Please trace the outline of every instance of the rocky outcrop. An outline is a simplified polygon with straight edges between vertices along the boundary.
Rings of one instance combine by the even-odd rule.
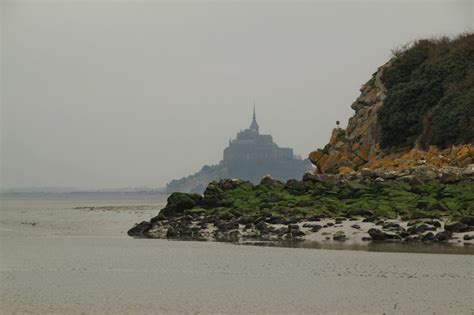
[[[467,172],[473,172],[474,154],[474,34],[465,34],[453,39],[421,40],[397,53],[389,62],[378,68],[370,80],[361,87],[359,96],[350,107],[356,112],[349,120],[346,129],[338,128],[333,130],[328,144],[323,148],[310,153],[308,158],[317,168],[319,174],[349,174],[355,172],[364,174],[364,177],[380,177],[384,179],[392,179],[398,176],[422,173],[429,177],[436,177],[446,182],[455,182]]]
[[[207,241],[217,241],[237,243],[262,242],[285,243],[308,241],[329,241],[340,242],[349,241],[423,242],[427,243],[438,242],[457,243],[465,234],[474,231],[473,201],[474,187],[471,182],[444,183],[439,180],[433,180],[423,185],[396,180],[384,180],[379,177],[370,176],[353,180],[348,179],[348,175],[332,175],[324,174],[311,176],[304,181],[290,180],[283,182],[264,175],[259,185],[237,179],[227,179],[210,183],[203,195],[182,193],[174,193],[169,196],[167,204],[150,222],[141,222],[130,229],[128,233],[131,237]],[[471,239],[469,235],[463,242],[470,245]]]

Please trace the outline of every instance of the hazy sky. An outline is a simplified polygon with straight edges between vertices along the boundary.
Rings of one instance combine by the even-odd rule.
[[[473,29],[473,1],[353,1],[271,2],[230,1],[215,2],[193,1],[2,1],[1,14],[2,57],[1,178],[3,187],[56,186],[74,186],[84,188],[137,186],[162,186],[169,180],[194,173],[204,165],[219,162],[230,137],[250,124],[252,107],[255,100],[261,132],[272,134],[277,145],[290,147],[303,156],[326,143],[337,119],[344,125],[353,113],[349,106],[359,94],[359,88],[379,66],[388,60],[391,49],[417,38],[454,34]]]

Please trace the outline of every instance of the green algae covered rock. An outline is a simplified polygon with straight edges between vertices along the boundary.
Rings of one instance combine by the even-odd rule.
[[[372,216],[392,219],[401,216],[407,219],[432,218],[447,216],[457,220],[457,218],[474,216],[474,183],[469,181],[454,184],[442,183],[438,181],[434,181],[421,185],[412,185],[408,183],[399,181],[379,181],[305,182],[291,180],[283,184],[278,183],[273,186],[268,178],[265,183],[254,185],[246,181],[234,180],[223,180],[209,184],[202,197],[196,194],[174,193],[168,198],[168,203],[161,213],[167,218],[185,213],[199,215],[214,215],[227,218],[254,217],[271,215],[289,218],[295,216],[308,217],[322,215],[331,217],[344,216],[352,217],[359,216],[367,217]]]

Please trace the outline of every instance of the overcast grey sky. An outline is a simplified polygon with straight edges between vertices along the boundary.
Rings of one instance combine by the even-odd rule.
[[[359,94],[359,88],[379,66],[388,60],[391,49],[417,38],[456,34],[473,28],[473,1],[383,1],[241,2],[77,1],[33,1],[1,1],[2,66],[1,177],[3,187],[55,186],[74,186],[84,188],[137,186],[161,186],[170,180],[196,172],[205,164],[216,163],[222,159],[222,151],[231,137],[250,124],[252,104],[256,102],[258,120],[262,132],[272,134],[277,145],[293,147],[296,153],[304,156],[326,143],[337,119],[345,126],[352,113],[350,105]]]

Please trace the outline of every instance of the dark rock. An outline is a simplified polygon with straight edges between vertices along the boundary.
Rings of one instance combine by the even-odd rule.
[[[326,225],[326,227],[329,227],[334,226],[334,223],[330,222],[329,221]]]
[[[369,168],[362,168],[360,172],[362,177],[365,178],[372,179],[376,178],[376,175],[374,171]]]
[[[204,222],[201,222],[197,225],[202,229],[207,229],[208,227],[208,223]]]
[[[362,237],[362,241],[372,241],[372,238],[370,237]]]
[[[379,219],[378,218],[376,215],[375,215],[373,215],[369,217],[363,219],[362,222],[374,222]]]
[[[409,236],[410,234],[403,229],[403,230],[398,232],[398,235],[403,238],[405,238]]]
[[[378,229],[372,228],[368,230],[368,233],[372,239],[377,241],[380,240],[399,240],[401,239],[399,235],[386,233]]]
[[[365,209],[353,209],[349,211],[349,214],[352,216],[361,216],[367,218],[376,218],[372,211]]]
[[[338,241],[342,241],[346,239],[346,235],[345,235],[344,231],[339,231],[335,232],[333,236],[333,240]]]
[[[311,216],[307,218],[307,221],[321,221],[321,219],[323,219],[327,216],[323,215],[313,215],[315,216]]]
[[[447,172],[441,171],[438,177],[441,183],[450,184],[459,182],[461,179],[461,178],[460,174],[457,174],[453,172]]]
[[[469,235],[467,234],[463,236],[463,240],[469,241],[470,240],[474,240],[474,235]]]
[[[261,232],[268,232],[268,226],[265,222],[261,221],[259,222],[255,225],[256,229],[260,231]]]
[[[245,225],[249,223],[253,223],[255,222],[255,218],[248,216],[243,216],[239,218],[238,222],[241,224]]]
[[[429,220],[431,221],[426,221],[423,223],[430,225],[431,225],[437,228],[441,228],[441,223],[439,221],[433,220]]]
[[[302,231],[298,230],[293,230],[290,232],[293,237],[300,237],[305,235],[306,234]]]
[[[474,216],[465,216],[460,219],[460,222],[469,226],[474,226]]]
[[[301,229],[300,228],[299,225],[295,224],[290,224],[287,226],[288,230],[288,231],[297,230]]]
[[[271,224],[285,224],[284,221],[285,223],[285,218],[284,218],[280,216],[272,216],[272,218],[271,216],[267,222]]]
[[[322,226],[320,225],[315,225],[311,228],[311,232],[318,232],[321,228],[322,230]]]
[[[230,230],[238,229],[239,228],[239,224],[237,221],[233,221],[229,222],[221,220],[219,220],[214,223],[214,224],[218,230],[223,231],[221,232],[226,232]]]
[[[379,221],[375,222],[375,225],[383,225],[384,223],[384,221],[382,220],[377,220]]]
[[[282,224],[294,224],[298,223],[303,219],[298,217],[292,216],[294,217],[291,217],[285,220],[283,220]]]
[[[447,231],[440,231],[442,232],[438,232],[435,236],[437,240],[437,241],[442,242],[449,240],[450,236],[451,238],[451,233]]]
[[[421,234],[427,231],[436,231],[436,227],[427,225],[428,224],[417,224],[419,225],[414,225],[409,227],[407,230],[407,231],[410,235],[417,234]]]
[[[174,238],[180,235],[179,234],[179,233],[176,227],[172,226],[170,226],[167,231],[166,237],[169,238]]]
[[[151,219],[150,222],[153,224],[157,222],[166,220],[167,219],[165,215],[163,213],[159,213],[159,214]]]
[[[198,205],[202,200],[202,196],[198,194],[192,194],[176,192],[170,195],[167,200],[167,204],[165,208],[160,211],[163,215],[167,217],[171,217],[184,212],[184,210],[193,208],[193,207]]]
[[[449,224],[445,224],[445,230],[450,232],[453,233],[464,232],[468,232],[470,229],[468,225],[460,222],[455,222],[457,223]]]
[[[253,225],[252,223],[248,223],[246,224],[245,225],[245,229],[250,229],[254,226]]]
[[[400,224],[393,222],[388,222],[383,224],[382,229],[397,229],[401,228]]]
[[[428,242],[435,241],[436,239],[435,235],[431,232],[429,232],[424,235],[423,234],[422,241],[424,242]]]
[[[239,230],[232,230],[227,233],[228,239],[228,241],[233,242],[238,242],[239,240],[240,234],[241,234]]]
[[[350,226],[353,228],[359,230],[361,229],[360,225],[356,224]]]
[[[148,231],[152,228],[152,224],[151,223],[146,221],[142,221],[142,222],[136,225],[127,232],[128,235],[134,237],[148,237]]]
[[[280,228],[276,230],[275,229],[275,233],[279,236],[281,236],[287,233],[287,231],[288,231],[286,227],[282,227]]]

